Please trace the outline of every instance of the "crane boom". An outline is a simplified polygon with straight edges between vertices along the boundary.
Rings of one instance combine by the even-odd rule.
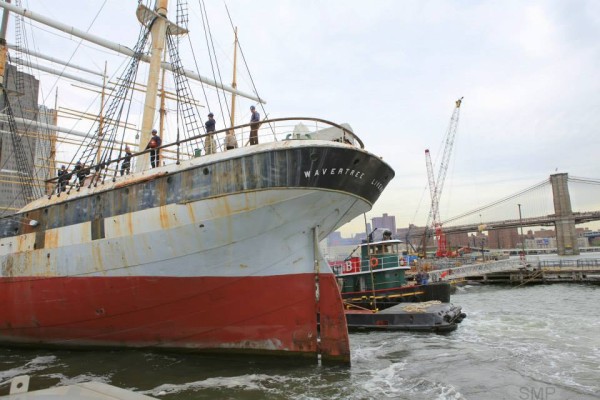
[[[461,99],[456,100],[455,105],[446,135],[446,138],[442,160],[439,167],[436,189],[436,197],[439,202],[443,188],[448,167],[451,154],[458,125],[460,113],[460,108],[463,97],[459,98]]]
[[[428,179],[429,186],[431,199],[431,217],[434,221],[432,222],[439,221],[438,200],[437,202],[435,180],[434,176],[432,163],[430,154],[429,149],[426,149],[425,152],[426,163]]]
[[[440,257],[444,257],[448,256],[446,238],[442,228],[441,220],[439,210],[439,204],[445,180],[451,154],[458,125],[460,113],[460,107],[463,97],[455,101],[455,107],[453,111],[445,138],[444,150],[438,172],[437,181],[434,177],[430,153],[428,149],[425,150],[426,163],[431,199],[431,206],[430,217],[432,221],[432,226],[435,232],[437,247],[436,256]]]

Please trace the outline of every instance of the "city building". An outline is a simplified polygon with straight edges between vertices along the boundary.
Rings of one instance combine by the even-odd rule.
[[[32,184],[28,177],[34,177],[33,185],[45,192],[44,181],[56,173],[52,157],[54,144],[55,132],[47,129],[38,129],[37,124],[26,123],[16,120],[17,137],[11,133],[11,125],[6,115],[0,119],[0,210],[9,214],[23,207],[30,199],[26,199],[24,188],[26,184]],[[10,104],[13,116],[17,119],[21,119],[49,123],[53,122],[54,111],[38,106],[38,99],[39,81],[32,75],[23,72],[13,65],[6,65],[4,81],[7,93],[8,105],[4,96],[0,96],[0,107],[3,111]],[[18,154],[15,149],[15,143],[19,143],[23,151]],[[23,157],[18,164],[19,155]]]
[[[386,213],[384,213],[382,217],[373,217],[372,219],[373,229],[377,228],[379,230],[388,230],[393,233],[397,232],[396,231],[396,225],[395,216],[391,216]]]
[[[509,228],[505,229],[501,229],[493,230],[488,231],[488,243],[491,248],[502,249],[509,249],[518,248],[521,243],[521,239],[517,228]]]

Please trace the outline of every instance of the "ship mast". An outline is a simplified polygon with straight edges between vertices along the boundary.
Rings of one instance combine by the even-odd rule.
[[[96,153],[96,164],[99,164],[101,160],[101,153],[102,137],[104,121],[104,115],[105,93],[106,85],[107,83],[106,79],[107,75],[107,62],[105,61],[103,80],[100,103],[99,123],[98,134],[98,149]]]
[[[144,150],[146,145],[150,141],[156,112],[156,106],[158,90],[158,83],[160,72],[161,60],[164,50],[165,41],[167,26],[167,10],[168,0],[157,0],[155,10],[158,15],[151,24],[151,28],[152,46],[150,58],[150,65],[147,83],[140,137],[138,144],[138,151]],[[136,171],[142,171],[148,168],[149,164],[149,154],[147,153],[138,158],[136,165]]]
[[[237,51],[238,43],[237,26],[235,29],[234,54],[233,61],[233,76],[232,85],[231,85],[233,89],[237,89],[236,75],[237,61]],[[232,92],[231,105],[231,117],[230,119],[231,127],[235,127],[235,104],[236,96],[235,92],[236,91]]]
[[[7,47],[6,34],[8,22],[9,15],[9,11],[5,9],[3,13],[2,20],[0,28],[0,86],[4,86],[5,64],[6,64],[7,52],[8,48]],[[10,0],[5,0],[9,3],[10,3]]]
[[[164,128],[166,113],[166,104],[165,81],[165,77],[166,69],[162,69],[161,84],[160,100],[159,119],[159,128],[158,130],[161,137],[163,136]],[[166,60],[166,51],[163,59]]]

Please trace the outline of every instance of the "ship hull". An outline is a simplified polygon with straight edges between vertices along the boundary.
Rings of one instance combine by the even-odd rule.
[[[283,148],[257,154],[243,154],[237,157],[204,157],[187,165],[156,169],[152,174],[134,176],[60,199],[52,198],[26,208],[21,216],[38,221],[36,226],[19,227],[15,236],[5,234],[14,227],[7,220],[4,227],[0,301],[9,306],[0,308],[0,342],[75,347],[84,346],[135,347],[312,357],[349,362],[349,345],[341,298],[334,276],[318,250],[318,244],[328,233],[369,209],[382,190],[381,175],[394,176],[390,168],[375,157],[356,150],[321,147],[289,149],[290,144],[278,144]],[[338,164],[355,162],[362,156],[366,170],[342,169]],[[319,164],[336,162],[335,175],[322,176],[333,167]],[[369,180],[368,174],[376,174],[377,178]],[[369,173],[368,165],[377,167]]]
[[[2,341],[6,343],[39,344],[67,347],[113,347],[117,346],[198,351],[242,352],[264,354],[305,355],[309,357],[316,354],[316,322],[314,285],[315,277],[310,274],[236,278],[218,277],[177,278],[173,277],[136,277],[32,279],[12,281],[10,292],[3,292],[0,298],[3,304],[13,301],[13,293],[19,293],[20,301],[12,307],[9,326],[4,323]],[[326,281],[329,276],[325,275],[319,278]],[[294,290],[294,296],[289,296],[289,290]]]

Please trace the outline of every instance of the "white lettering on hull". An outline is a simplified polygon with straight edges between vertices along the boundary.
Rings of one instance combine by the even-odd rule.
[[[326,175],[329,170],[329,175],[347,175],[352,176],[358,179],[362,179],[366,173],[348,168],[321,168],[323,169],[307,170],[303,171],[305,178],[316,177]]]
[[[327,175],[342,176],[350,176],[360,180],[364,178],[365,174],[364,172],[356,170],[349,168],[343,168],[334,167],[330,168],[325,168],[306,170],[303,171],[304,177],[308,179],[312,177],[319,177]],[[383,191],[386,185],[374,177],[369,184],[375,186],[379,192]]]

